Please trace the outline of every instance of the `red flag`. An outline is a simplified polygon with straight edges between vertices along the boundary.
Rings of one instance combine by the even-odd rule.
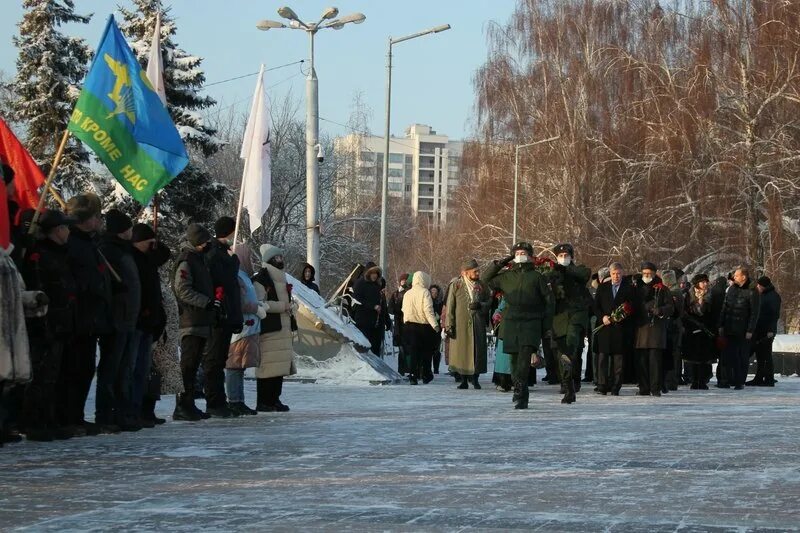
[[[5,183],[0,179],[0,248],[8,249],[10,241],[10,225],[7,201],[7,193]]]
[[[7,163],[15,172],[14,185],[16,192],[15,199],[20,207],[20,211],[30,208],[36,209],[40,198],[38,190],[45,183],[46,178],[31,156],[19,141],[2,118],[0,118],[0,160]]]

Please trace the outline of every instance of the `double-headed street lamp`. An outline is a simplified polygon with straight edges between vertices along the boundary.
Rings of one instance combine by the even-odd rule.
[[[442,32],[451,29],[450,24],[445,24],[424,31],[398,38],[388,37],[387,66],[386,98],[385,135],[382,186],[381,219],[380,234],[379,264],[386,273],[387,265],[386,233],[387,217],[388,173],[390,143],[390,120],[391,98],[391,84],[392,78],[391,74],[392,64],[392,46],[399,43],[429,34]]]
[[[348,23],[360,24],[367,18],[361,13],[355,13],[338,18],[339,10],[335,7],[330,7],[324,10],[318,22],[311,24],[304,23],[291,8],[284,6],[277,10],[278,14],[289,21],[288,26],[281,22],[270,20],[261,20],[256,27],[261,30],[287,28],[305,31],[309,35],[310,49],[310,67],[306,82],[306,145],[307,213],[306,220],[307,242],[307,262],[317,270],[319,280],[320,266],[319,256],[320,244],[320,227],[318,210],[319,162],[322,153],[319,141],[319,114],[318,81],[314,66],[314,36],[320,30],[329,28],[338,30]]]
[[[517,243],[517,229],[518,207],[518,194],[519,172],[519,152],[521,149],[537,145],[554,141],[560,138],[560,135],[527,144],[516,145],[515,150],[515,163],[514,186],[513,213],[512,245],[512,246]]]

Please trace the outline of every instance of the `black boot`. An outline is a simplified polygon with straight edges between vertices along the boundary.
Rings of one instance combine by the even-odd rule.
[[[566,386],[567,390],[564,396],[561,401],[562,404],[573,404],[576,400],[576,395],[575,391],[574,382],[572,379],[566,379]]]
[[[528,407],[529,393],[528,388],[526,383],[515,382],[514,387],[514,397],[516,398],[514,408],[517,409],[527,409]]]
[[[462,379],[460,385],[456,388],[461,389],[468,389],[469,386],[468,381],[468,376],[462,376]]]
[[[474,374],[473,379],[473,388],[477,390],[479,390],[482,388],[480,384],[479,383],[479,374]]]
[[[180,421],[199,421],[203,418],[194,403],[194,395],[192,394],[180,393],[176,398],[176,404],[172,419]]]

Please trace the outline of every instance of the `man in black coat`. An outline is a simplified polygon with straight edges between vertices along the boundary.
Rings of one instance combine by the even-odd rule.
[[[25,256],[21,272],[29,290],[41,290],[50,300],[46,316],[27,319],[32,371],[32,380],[25,388],[22,423],[29,441],[47,441],[86,434],[82,427],[60,426],[55,416],[56,406],[59,400],[55,394],[62,358],[70,345],[71,337],[74,333],[75,317],[76,283],[70,267],[67,246],[70,219],[58,210],[48,210],[42,215],[38,225],[44,235]]]
[[[130,241],[133,227],[131,218],[119,210],[111,208],[106,214],[106,229],[101,239],[99,248],[112,270],[112,308],[113,332],[100,338],[100,359],[98,367],[96,393],[96,423],[109,428],[117,427],[124,431],[137,431],[141,429],[137,416],[132,413],[132,395],[133,375],[138,345],[138,334],[136,330],[141,301],[141,284]]]
[[[723,351],[722,356],[726,366],[730,370],[731,382],[736,390],[740,390],[744,388],[751,350],[751,344],[758,320],[760,304],[760,297],[755,285],[750,279],[749,270],[744,267],[738,267],[735,271],[733,277],[734,284],[729,288],[726,294],[719,323],[719,336],[725,338],[727,343]]]
[[[169,258],[170,252],[166,245],[157,241],[155,231],[146,224],[135,224],[132,231],[133,254],[141,282],[141,307],[136,327],[138,334],[138,345],[133,375],[131,414],[139,418],[139,423],[144,427],[153,427],[157,421],[164,420],[155,418],[151,408],[144,410],[143,405],[151,369],[153,344],[163,333],[166,323],[166,315],[162,301],[159,269]]]
[[[243,327],[243,315],[241,307],[241,295],[238,282],[239,260],[231,251],[235,229],[235,222],[233,218],[225,216],[215,222],[215,238],[210,243],[210,248],[206,257],[206,263],[210,272],[216,295],[221,295],[222,311],[212,329],[207,349],[209,354],[208,368],[203,367],[206,373],[206,389],[207,413],[213,417],[227,418],[240,415],[228,408],[224,384],[224,369],[228,354],[232,334],[241,332]]]
[[[92,193],[84,193],[68,199],[67,212],[75,221],[71,226],[67,245],[69,260],[77,286],[76,315],[75,331],[71,343],[71,350],[63,359],[57,387],[58,404],[57,413],[60,425],[82,425],[89,435],[97,434],[102,428],[84,420],[84,410],[96,369],[96,355],[99,336],[110,334],[112,329],[111,312],[112,301],[111,277],[107,262],[98,247],[97,233],[102,229],[101,202],[98,196]]]
[[[753,339],[754,343],[754,348],[757,364],[757,371],[753,380],[745,383],[750,386],[774,386],[774,366],[772,348],[777,329],[781,306],[781,298],[768,276],[762,276],[758,281],[756,287],[760,295],[760,307],[758,319]]]
[[[594,301],[594,311],[598,323],[605,326],[595,335],[598,351],[597,379],[598,387],[598,393],[604,395],[610,392],[617,397],[623,384],[623,368],[626,355],[631,353],[634,337],[634,320],[630,316],[620,321],[614,321],[612,317],[617,309],[627,303],[632,311],[636,298],[636,294],[629,278],[625,278],[623,267],[620,263],[614,263],[609,266],[611,281],[603,283],[597,288]]]

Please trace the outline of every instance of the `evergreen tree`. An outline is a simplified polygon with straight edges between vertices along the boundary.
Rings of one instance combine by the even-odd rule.
[[[49,172],[56,150],[70,118],[91,58],[91,50],[83,39],[66,36],[58,30],[65,23],[88,23],[91,17],[75,14],[73,0],[24,0],[22,4],[25,12],[19,25],[19,35],[12,39],[19,51],[14,89],[13,107],[16,119],[23,126],[26,147],[45,173]],[[89,154],[77,139],[71,138],[64,152],[54,184],[66,198],[91,187],[92,172],[89,167]]]
[[[168,110],[186,145],[190,156],[190,163],[181,174],[159,193],[160,220],[174,236],[185,228],[187,222],[210,223],[226,205],[231,195],[229,189],[210,175],[203,161],[218,150],[221,144],[216,135],[216,131],[205,123],[201,112],[217,103],[212,98],[200,95],[199,91],[205,82],[205,76],[200,67],[203,58],[191,55],[181,49],[173,39],[176,33],[176,26],[168,7],[164,7],[161,0],[132,0],[133,9],[119,8],[122,15],[120,26],[142,66],[146,68],[157,15],[161,11],[161,44],[164,69],[164,79]]]

